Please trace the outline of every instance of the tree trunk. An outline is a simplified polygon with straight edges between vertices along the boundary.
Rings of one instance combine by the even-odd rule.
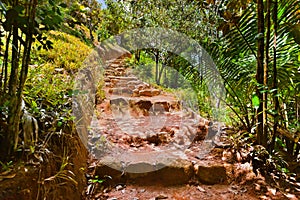
[[[140,61],[140,56],[141,50],[137,49],[139,50],[136,50],[135,55],[135,64],[138,64]]]
[[[275,141],[277,132],[279,116],[279,105],[278,90],[277,71],[277,59],[276,57],[277,51],[276,45],[277,46],[276,36],[277,38],[278,21],[277,17],[278,7],[278,1],[276,0],[274,2],[274,14],[273,18],[274,28],[274,35],[273,54],[274,52],[273,59],[273,87],[274,93],[273,100],[275,105],[274,106],[275,114],[274,118],[273,135],[270,147],[270,150],[273,150],[275,145]]]
[[[158,81],[159,71],[159,50],[156,50],[155,55],[155,70],[156,68],[155,73],[155,78],[156,84],[160,85],[159,84],[159,79]]]
[[[267,4],[266,23],[266,28],[267,28],[266,32],[266,36],[265,55],[264,76],[264,90],[267,91],[269,90],[268,83],[268,73],[270,61],[270,57],[269,52],[270,44],[271,26],[271,6],[272,2],[271,0],[267,0]],[[263,118],[264,118],[263,122],[264,130],[264,134],[266,134],[267,136],[268,130],[268,120],[267,111],[268,105],[267,107],[268,101],[268,92],[264,92],[263,95]]]
[[[25,82],[27,78],[29,62],[30,62],[30,53],[31,47],[33,40],[33,33],[35,25],[35,21],[34,21],[36,13],[37,0],[33,0],[25,6],[29,6],[25,9],[27,10],[26,16],[28,21],[27,22],[27,29],[24,33],[19,31],[19,27],[18,20],[15,19],[12,25],[11,31],[8,38],[6,39],[7,43],[6,49],[9,45],[10,38],[12,35],[12,43],[11,54],[7,51],[5,52],[4,67],[4,83],[1,89],[2,96],[1,103],[8,102],[8,117],[5,124],[5,133],[1,141],[0,148],[1,152],[1,156],[5,157],[10,154],[17,149],[19,129],[20,120],[21,116],[21,110],[22,94]],[[19,38],[26,38],[24,42],[19,45]],[[13,6],[18,6],[19,4],[18,0],[13,2]],[[7,78],[9,75],[8,86],[6,84]],[[8,67],[10,67],[10,75],[8,72]],[[20,72],[19,70],[20,66],[21,68]]]
[[[166,66],[167,65],[162,64],[162,66],[159,72],[158,80],[158,84],[162,83],[161,82],[161,80],[162,74]]]
[[[93,31],[93,26],[91,20],[89,22],[89,31],[91,43],[93,44],[94,40]]]
[[[258,28],[258,40],[257,65],[256,78],[258,86],[257,87],[256,93],[260,100],[260,105],[257,111],[257,130],[256,128],[257,135],[257,139],[258,143],[266,147],[267,145],[267,136],[264,131],[264,112],[263,105],[264,107],[263,99],[263,95],[260,90],[264,83],[264,9],[263,0],[257,0],[257,8]]]
[[[20,113],[20,105],[18,104],[17,93],[18,80],[19,66],[19,47],[18,36],[19,38],[18,31],[18,26],[16,21],[13,25],[13,31],[12,35],[13,35],[12,47],[13,45],[11,57],[12,55],[11,61],[12,59],[11,66],[11,71],[9,81],[8,99],[9,103],[8,110],[9,110],[8,119],[7,133],[5,143],[10,146],[5,150],[8,155],[12,153],[12,150],[16,150],[17,148],[16,143],[19,131]]]

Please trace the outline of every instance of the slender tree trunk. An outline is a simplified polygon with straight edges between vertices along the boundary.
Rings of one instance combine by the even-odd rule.
[[[135,55],[135,62],[136,64],[140,62],[140,56],[141,50],[136,50]]]
[[[167,65],[162,64],[162,66],[159,72],[158,83],[159,85],[161,82],[161,78],[164,70],[166,66]]]
[[[270,61],[270,57],[269,52],[270,44],[271,26],[271,8],[272,0],[267,0],[266,27],[267,28],[266,33],[265,55],[264,74],[264,90],[265,92],[263,93],[263,118],[264,118],[263,122],[264,134],[268,135],[268,120],[267,116],[268,98],[268,94],[266,91],[268,91],[269,90],[268,83],[268,73]]]
[[[4,94],[5,93],[6,93],[8,78],[8,58],[10,46],[10,42],[9,42],[12,36],[12,32],[9,32],[8,36],[6,40],[5,50],[4,57],[4,75],[1,75],[4,77],[3,82],[4,82],[0,92]]]
[[[155,67],[156,65],[155,70],[156,68],[155,73],[155,78],[156,84],[159,84],[158,80],[159,72],[159,50],[156,50],[155,53]]]
[[[274,103],[275,114],[274,119],[273,134],[272,141],[270,147],[271,150],[273,150],[275,145],[275,141],[277,132],[279,116],[279,105],[278,90],[277,71],[277,57],[276,59],[277,51],[276,45],[277,46],[276,36],[277,37],[278,21],[277,17],[278,7],[278,1],[276,0],[274,2],[274,12],[273,16],[274,30],[274,35],[273,54],[274,52],[273,59],[273,83],[274,97],[273,95]]]
[[[18,31],[18,25],[16,21],[15,21],[12,27],[13,32],[12,35],[13,39],[12,41],[11,68],[11,72],[9,77],[8,94],[9,105],[8,107],[9,111],[8,118],[8,122],[6,138],[6,142],[9,146],[6,150],[8,155],[12,153],[12,146],[14,150],[17,148],[15,144],[18,136],[19,131],[20,113],[20,104],[18,104],[17,93],[18,80],[19,66],[19,47],[18,36],[19,38]],[[18,5],[18,2],[16,1],[14,6]]]
[[[94,42],[94,38],[93,33],[92,26],[90,23],[89,27],[90,37],[91,42],[93,43]]]
[[[263,94],[260,92],[261,88],[259,87],[263,86],[264,82],[264,64],[263,66],[264,60],[264,9],[263,0],[257,0],[257,8],[258,28],[258,41],[257,64],[256,79],[258,84],[256,93],[260,100],[260,105],[257,111],[257,128],[256,130],[258,143],[266,147],[267,145],[267,136],[264,132],[264,120],[263,99]]]
[[[299,121],[300,121],[299,116],[299,110],[300,108],[299,103],[299,99],[297,95],[295,95],[295,104],[296,116],[296,120]]]

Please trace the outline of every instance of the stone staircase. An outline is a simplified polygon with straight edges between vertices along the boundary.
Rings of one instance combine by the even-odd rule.
[[[174,185],[187,183],[195,179],[203,183],[212,184],[226,182],[230,170],[230,166],[221,160],[219,156],[221,151],[214,149],[214,140],[220,139],[220,127],[203,118],[189,108],[185,108],[180,100],[173,94],[165,92],[149,84],[142,81],[131,73],[131,69],[124,68],[124,58],[107,62],[107,66],[104,73],[104,80],[105,84],[103,88],[106,98],[97,105],[97,114],[93,117],[88,141],[88,145],[92,154],[97,160],[96,164],[91,166],[99,177],[113,177],[107,182],[116,183],[132,183],[149,185],[153,184]]]

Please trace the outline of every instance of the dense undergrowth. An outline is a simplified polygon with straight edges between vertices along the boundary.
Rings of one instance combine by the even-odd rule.
[[[20,141],[17,152],[14,157],[10,157],[8,161],[2,162],[1,172],[9,172],[25,168],[30,168],[29,176],[38,180],[33,185],[30,194],[34,198],[64,199],[64,193],[74,194],[69,196],[72,198],[79,198],[85,182],[84,175],[86,168],[86,163],[87,153],[80,141],[75,129],[74,118],[72,115],[72,97],[73,93],[74,77],[77,71],[82,67],[82,63],[89,54],[92,48],[78,38],[74,36],[58,31],[52,31],[47,33],[47,39],[53,43],[53,48],[48,50],[38,50],[39,44],[35,42],[32,55],[32,63],[29,68],[28,79],[25,86],[24,93],[25,109],[28,114],[36,119],[39,127],[38,143],[27,148],[24,147],[23,142]],[[14,190],[16,196],[22,195]],[[23,174],[19,172],[19,176],[23,176]],[[13,183],[20,184],[22,188],[23,183]],[[24,174],[24,179],[28,177]],[[34,186],[38,184],[37,188]]]
[[[74,77],[75,73],[82,67],[82,63],[91,51],[91,48],[79,39],[75,37],[62,32],[52,31],[48,33],[48,39],[53,42],[53,49],[47,50],[33,51],[32,59],[33,63],[30,68],[28,78],[24,92],[25,101],[30,111],[39,121],[39,126],[41,130],[47,132],[56,131],[60,131],[60,129],[68,129],[67,133],[72,133],[73,118],[71,113]]]

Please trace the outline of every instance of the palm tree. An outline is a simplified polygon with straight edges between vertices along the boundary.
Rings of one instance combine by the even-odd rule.
[[[298,13],[300,6],[299,0],[286,0],[270,2],[270,1],[265,2],[258,0],[257,4],[250,3],[248,8],[243,11],[240,15],[223,15],[226,24],[231,27],[229,31],[225,36],[224,48],[220,50],[217,46],[212,46],[209,50],[214,57],[218,65],[225,82],[228,95],[228,104],[240,120],[245,128],[249,131],[256,125],[257,135],[257,142],[265,147],[270,146],[270,150],[273,150],[277,132],[277,128],[284,126],[284,105],[290,104],[295,115],[299,113],[297,105],[292,105],[292,99],[296,102],[297,98],[290,96],[290,91],[299,91],[298,87],[294,83],[299,82],[299,74],[297,67],[300,64],[298,58],[300,46],[296,43],[299,39],[296,34],[292,34],[298,31],[298,27],[300,17]],[[259,101],[256,108],[256,104],[254,96],[258,97]],[[263,7],[267,5],[266,14]],[[266,17],[266,28],[263,23]],[[269,130],[273,129],[272,134]],[[272,141],[271,144],[266,141]]]

